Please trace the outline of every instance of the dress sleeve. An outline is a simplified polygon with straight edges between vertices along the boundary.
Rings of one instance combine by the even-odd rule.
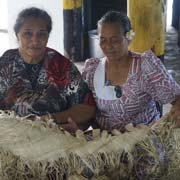
[[[67,72],[68,82],[69,82],[66,88],[67,97],[69,106],[71,106],[77,104],[81,104],[90,105],[94,106],[95,104],[94,99],[90,90],[88,87],[87,83],[85,81],[77,68],[73,63],[71,63]]]
[[[91,92],[93,89],[93,80],[95,71],[97,66],[99,62],[99,59],[98,59],[90,58],[92,59],[87,59],[85,62],[84,69],[83,67],[82,75],[84,79],[87,83],[89,88],[90,88]]]
[[[0,108],[1,110],[5,110],[7,105],[6,106],[5,98],[7,94],[10,82],[11,82],[11,80],[12,66],[13,63],[9,64],[8,61],[8,55],[9,55],[8,51],[4,53],[0,58]]]
[[[156,57],[152,52],[153,51],[148,51],[144,53],[141,58],[141,86],[142,90],[150,95],[153,99],[157,101],[161,104],[164,104],[173,102],[175,100],[175,96],[180,96],[180,87],[172,77],[170,73],[168,73],[168,72],[164,65],[159,58]]]

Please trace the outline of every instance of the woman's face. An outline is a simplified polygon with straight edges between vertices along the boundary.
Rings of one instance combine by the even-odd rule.
[[[17,38],[19,43],[19,51],[22,57],[26,63],[29,63],[34,64],[39,63],[42,59],[44,55],[46,47],[48,40],[49,34],[47,30],[47,25],[45,21],[39,18],[38,18],[31,17],[27,18],[17,34]]]
[[[99,34],[100,42],[100,46],[103,52],[107,57],[110,60],[119,60],[128,54],[128,41],[125,37],[123,32],[121,29],[121,28],[118,23],[103,23],[101,27],[100,26],[98,30]]]

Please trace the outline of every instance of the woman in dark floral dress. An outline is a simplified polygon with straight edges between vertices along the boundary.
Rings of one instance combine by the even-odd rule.
[[[85,124],[94,116],[95,108],[94,101],[91,93],[76,67],[73,63],[56,51],[47,47],[46,47],[52,26],[52,22],[50,17],[46,11],[33,7],[24,10],[20,13],[15,23],[14,30],[19,44],[19,48],[6,51],[2,56],[0,60],[0,109],[5,110],[12,110],[21,116],[36,115],[40,116],[48,114],[53,115],[56,123],[60,124],[67,129],[72,127],[70,126],[76,124],[81,127]]]

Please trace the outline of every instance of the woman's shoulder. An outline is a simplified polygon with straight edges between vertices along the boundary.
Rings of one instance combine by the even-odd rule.
[[[45,65],[48,70],[54,71],[58,69],[58,73],[60,71],[61,73],[65,75],[65,74],[73,71],[75,73],[79,72],[74,63],[63,55],[57,51],[53,49],[47,47],[46,50],[46,56]]]
[[[68,61],[68,59],[59,52],[57,50],[47,47],[46,48],[46,52],[45,52],[49,59],[59,60],[63,60]]]
[[[165,68],[160,58],[158,58],[151,50],[147,50],[149,51],[146,51],[140,54],[139,62],[139,66],[141,70],[141,72],[143,72],[147,74],[147,73],[149,74],[150,73],[159,71],[161,69],[165,69]]]
[[[59,52],[57,50],[47,47],[46,50],[46,61],[48,61],[50,63],[61,64],[61,66],[64,64],[68,65],[73,63],[67,58]]]
[[[150,50],[148,50],[142,53],[134,52],[130,52],[132,53],[132,57],[138,60],[141,65],[148,64],[146,63],[151,64],[157,64],[161,63],[161,60]]]
[[[84,69],[91,69],[97,67],[97,66],[102,60],[103,59],[95,58],[89,58],[91,59],[87,59],[85,62]]]
[[[3,63],[1,62],[6,62],[7,63],[15,60],[18,54],[18,49],[10,49],[6,51],[5,51],[1,57],[0,58],[0,62]]]
[[[2,61],[4,59],[13,59],[11,58],[17,56],[18,52],[18,49],[9,49],[3,53],[1,57]]]
[[[147,50],[149,51],[144,51],[146,52],[142,53],[141,60],[142,62],[140,63],[144,66],[149,66],[153,68],[155,67],[156,68],[159,66],[163,66],[163,64],[160,58],[158,58],[151,50]]]

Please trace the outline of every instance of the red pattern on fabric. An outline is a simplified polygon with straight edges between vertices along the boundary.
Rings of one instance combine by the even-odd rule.
[[[70,79],[67,78],[67,72],[70,70],[68,69],[70,64],[68,60],[62,56],[62,60],[59,62],[60,61],[56,61],[56,56],[52,58],[51,61],[46,68],[49,81],[54,84],[60,86],[65,86],[70,83]]]

